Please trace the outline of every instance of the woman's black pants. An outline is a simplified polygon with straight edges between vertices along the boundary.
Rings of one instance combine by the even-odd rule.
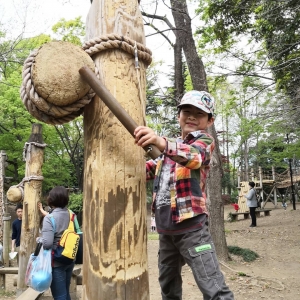
[[[250,215],[252,220],[252,224],[250,225],[256,226],[256,214],[255,213],[256,207],[250,207]]]

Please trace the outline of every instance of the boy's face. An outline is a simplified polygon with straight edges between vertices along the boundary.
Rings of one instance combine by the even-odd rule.
[[[18,219],[22,219],[22,211],[24,210],[20,209],[17,209],[16,213],[18,218]]]
[[[206,129],[213,124],[214,120],[214,118],[209,119],[209,114],[200,109],[192,105],[184,105],[180,111],[178,118],[182,133],[182,137],[183,139],[191,132],[200,130],[204,130]]]

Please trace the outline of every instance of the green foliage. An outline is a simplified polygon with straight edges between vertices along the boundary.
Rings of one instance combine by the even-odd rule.
[[[162,93],[158,83],[158,79],[159,71],[157,68],[161,64],[157,63],[153,63],[147,70],[146,108],[146,114],[147,126],[152,127],[159,136],[177,137],[180,131],[177,119],[177,105],[176,100],[174,94],[174,90],[171,88],[166,88],[166,92]]]
[[[69,196],[69,201],[68,208],[74,212],[77,213],[81,212],[83,208],[83,195],[82,193],[78,194],[72,193]]]
[[[232,212],[229,212],[227,218],[228,221],[230,222],[234,222],[234,218],[233,217]]]
[[[220,44],[215,51],[228,51],[232,52],[232,46],[241,38],[247,36],[249,40],[254,38],[264,48],[259,51],[258,59],[264,50],[266,53],[265,57],[269,62],[269,70],[271,70],[276,80],[277,88],[287,93],[294,101],[298,101],[299,97],[297,93],[297,88],[300,82],[300,72],[298,67],[300,59],[300,50],[298,46],[300,34],[299,30],[300,24],[300,13],[298,1],[285,1],[281,0],[275,1],[253,0],[254,1],[240,0],[211,0],[202,2],[197,11],[206,24],[197,32],[203,34],[203,39],[207,42],[214,43],[219,40]],[[245,66],[249,66],[249,59],[244,61]],[[209,41],[208,36],[212,36]],[[244,71],[249,72],[246,68]]]
[[[83,42],[85,35],[85,26],[81,19],[81,17],[78,17],[73,20],[68,21],[63,18],[57,23],[52,27],[53,32],[55,33],[58,40],[60,40],[68,42],[81,46]]]
[[[258,259],[259,255],[253,251],[249,249],[245,248],[241,248],[237,246],[228,246],[228,249],[229,253],[240,256],[242,256],[244,261],[249,262],[254,261],[257,257]]]
[[[23,39],[18,38],[14,41],[5,39],[5,35],[2,32],[0,42],[0,149],[6,151],[8,158],[8,165],[6,169],[6,177],[13,177],[12,184],[20,183],[25,173],[25,164],[22,157],[24,144],[28,141],[33,123],[38,123],[26,110],[20,99],[19,91],[22,80],[22,66],[24,61],[32,50],[38,48],[45,43],[51,40],[50,36],[42,34],[35,37]],[[83,161],[82,118],[77,118],[76,120],[61,126],[52,126],[47,124],[43,124],[43,139],[47,146],[44,153],[45,160],[43,166],[43,192],[46,192],[56,185],[73,186],[82,188],[83,168]],[[84,35],[82,22],[78,19],[71,21],[62,20],[54,26],[57,33],[62,34],[65,40],[76,42],[76,38],[72,40],[73,35],[80,36]]]

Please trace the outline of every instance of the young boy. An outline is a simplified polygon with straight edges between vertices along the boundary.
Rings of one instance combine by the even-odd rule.
[[[205,189],[206,176],[209,169],[209,164],[214,145],[213,138],[204,131],[214,123],[214,100],[208,92],[190,91],[184,95],[179,105],[178,118],[181,129],[181,137],[174,139],[157,136],[151,128],[140,126],[135,129],[136,144],[143,147],[150,144],[156,145],[163,154],[157,159],[148,161],[146,165],[147,180],[154,179],[153,204],[152,208],[155,213],[157,231],[159,235],[159,280],[163,300],[182,300],[182,284],[181,269],[185,262],[191,267],[196,282],[203,295],[204,300],[214,299],[231,300],[235,298],[225,283],[223,275],[220,270],[212,240],[208,228]]]
[[[11,252],[19,252],[20,243],[21,237],[22,219],[23,206],[21,203],[17,204],[17,205],[15,210],[17,215],[17,219],[12,223],[12,241]],[[17,253],[17,264],[19,264],[19,256]]]

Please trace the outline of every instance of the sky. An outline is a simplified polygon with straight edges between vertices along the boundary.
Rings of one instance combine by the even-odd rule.
[[[69,20],[74,19],[80,15],[84,23],[91,5],[90,0],[7,0],[0,0],[0,17],[1,29],[6,28],[6,37],[14,39],[24,32],[24,37],[30,37],[38,35],[42,33],[51,33],[51,27],[62,18]],[[146,38],[146,46],[151,49],[153,60],[162,62],[159,83],[162,87],[169,85],[169,83],[166,75],[170,72],[171,65],[173,65],[173,51],[168,43],[164,38],[159,35],[153,35]],[[141,0],[142,6],[140,7],[150,13],[154,13],[155,6],[153,6],[153,0]],[[158,10],[158,15],[164,15],[171,13],[162,3]],[[153,30],[145,25],[145,35],[153,34]],[[174,37],[172,32],[170,31],[164,33],[172,40]],[[156,21],[156,26],[163,27],[164,23],[160,21]],[[170,19],[172,22],[172,15]]]
[[[0,0],[0,22],[7,30],[7,36],[12,38],[17,36],[23,32],[25,37],[29,37],[37,35],[41,33],[51,33],[51,27],[62,18],[69,20],[81,16],[84,23],[90,8],[90,0],[52,0],[48,1],[34,0]],[[159,60],[165,57],[165,59],[169,59],[172,51],[165,40],[157,35],[146,39],[147,46],[152,50],[153,54],[157,56]],[[146,3],[152,3],[148,0],[143,0],[143,7],[151,12],[151,5]],[[173,34],[170,32],[166,34],[172,38]],[[150,30],[145,25],[145,32]],[[161,9],[160,13],[164,13]]]

